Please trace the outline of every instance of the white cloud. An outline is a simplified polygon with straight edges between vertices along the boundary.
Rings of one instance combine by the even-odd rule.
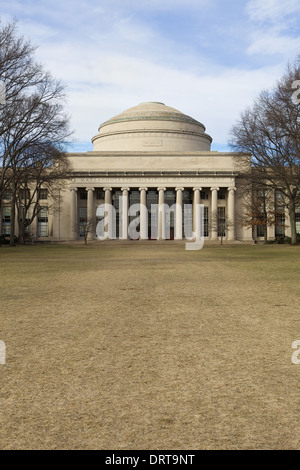
[[[248,13],[250,22],[250,38],[251,42],[246,51],[248,55],[281,55],[286,61],[292,57],[294,58],[299,52],[300,42],[299,29],[298,25],[299,23],[300,5],[299,0],[249,0],[246,6],[246,12]]]
[[[288,16],[300,11],[300,5],[299,0],[251,0],[247,3],[246,10],[251,20],[256,21],[263,22],[267,21],[276,22],[276,23],[281,22],[284,17]]]
[[[99,77],[99,83],[82,87],[79,82],[77,89],[75,80],[69,82],[71,86],[69,93],[69,107],[79,139],[87,141],[95,134],[99,125],[106,120],[130,107],[145,101],[160,101],[196,118],[206,126],[208,132],[216,142],[226,142],[230,128],[241,112],[246,106],[250,105],[261,89],[270,87],[279,75],[279,67],[271,67],[254,71],[230,68],[219,69],[218,74],[208,71],[205,75],[199,76],[189,71],[180,71],[164,65],[159,65],[147,60],[142,61],[131,57],[110,56],[102,57],[101,65],[95,65],[92,71],[92,77]]]
[[[270,61],[268,67],[255,64],[255,55],[279,53],[289,58],[299,46],[299,39],[294,39],[286,29],[287,19],[282,16],[288,4],[291,11],[297,12],[298,2],[267,0],[262,1],[252,0],[247,2],[248,21],[241,23],[240,17],[224,27],[223,14],[228,12],[228,6],[221,0],[91,0],[87,2],[82,0],[46,0],[39,2],[32,0],[2,0],[2,7],[5,12],[11,11],[20,18],[19,30],[40,46],[37,52],[39,59],[52,74],[67,84],[68,108],[78,141],[88,141],[95,135],[100,124],[111,117],[143,101],[161,101],[203,122],[214,141],[221,143],[227,141],[229,129],[242,111],[262,89],[270,87],[283,71],[280,64],[286,63],[282,58]],[[237,30],[243,30],[243,45],[250,38],[246,61],[243,46],[237,45],[238,55],[226,66],[220,50],[225,51],[229,36]],[[200,30],[186,31],[189,40],[185,42],[185,36],[178,27],[188,28],[191,15],[194,11],[196,19],[211,18],[201,31],[201,41],[197,36]],[[240,8],[240,0],[231,0],[231,8],[238,4]],[[238,65],[240,57],[245,62],[243,67]],[[174,24],[168,22],[166,18],[174,18]],[[189,13],[181,24],[181,17]],[[264,21],[269,22],[266,28]],[[196,45],[192,46],[193,39]]]
[[[266,54],[270,55],[278,54],[288,57],[286,58],[295,57],[299,53],[300,49],[300,37],[290,37],[284,34],[282,35],[278,34],[276,31],[272,32],[271,31],[267,33],[259,32],[253,34],[254,40],[248,48],[247,53],[251,55],[258,54]]]

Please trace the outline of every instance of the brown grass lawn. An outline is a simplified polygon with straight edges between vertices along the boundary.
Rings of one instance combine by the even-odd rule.
[[[243,245],[205,246],[201,251],[185,251],[182,243],[133,242],[126,244],[104,242],[90,245],[32,246],[0,249],[1,297],[0,324],[0,339],[6,343],[6,365],[0,365],[0,449],[154,449],[300,449],[299,421],[300,417],[300,366],[291,363],[292,342],[300,338],[300,247],[282,246],[249,246]]]

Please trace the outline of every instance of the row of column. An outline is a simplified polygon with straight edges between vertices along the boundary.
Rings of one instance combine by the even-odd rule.
[[[236,187],[228,188],[227,236],[228,240],[235,240],[235,193]],[[148,225],[146,199],[147,186],[139,188],[140,194],[140,239],[148,239]],[[183,187],[175,188],[176,194],[176,215],[175,238],[180,241],[183,237],[182,223]],[[70,217],[71,239],[77,239],[77,188],[71,188]],[[94,218],[94,203],[93,192],[95,188],[86,188],[87,194],[87,220],[91,222]],[[197,229],[196,218],[196,208],[201,199],[200,196],[201,187],[197,188],[193,188],[194,193],[193,200],[193,230],[195,233]],[[218,187],[211,187],[211,213],[217,213],[218,207]],[[122,201],[123,206],[122,211],[123,214],[128,214],[129,204],[129,194],[130,188],[121,188],[123,198]],[[164,239],[163,226],[163,211],[159,211],[158,232],[158,239]],[[123,217],[122,222],[122,239],[128,238],[128,217]],[[112,205],[112,188],[104,187],[105,197],[105,204]],[[157,187],[159,195],[158,202],[161,207],[164,205],[164,197],[165,187]],[[212,241],[218,238],[217,227],[212,225],[211,236]],[[88,237],[93,238],[93,231],[90,231]]]

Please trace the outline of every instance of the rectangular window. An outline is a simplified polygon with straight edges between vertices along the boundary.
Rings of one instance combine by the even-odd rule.
[[[8,236],[10,235],[11,215],[11,207],[9,206],[5,206],[3,207],[2,216],[2,234]]]
[[[38,215],[38,237],[48,237],[48,207],[42,207]]]
[[[39,200],[43,199],[44,200],[48,198],[48,190],[46,189],[41,189],[39,195]]]
[[[201,200],[208,200],[209,196],[208,192],[206,191],[202,191],[201,190],[200,195]]]
[[[218,192],[218,200],[225,200],[226,198],[226,193],[224,189],[220,189]]]
[[[87,208],[85,207],[80,207],[79,210],[79,230],[80,236],[84,236],[85,235],[87,220]]]
[[[85,191],[80,191],[80,200],[87,200],[87,192]]]
[[[280,236],[285,236],[285,213],[283,208],[280,212],[277,208],[276,218],[275,233],[275,237]]]
[[[275,207],[281,206],[281,207],[285,205],[285,201],[284,194],[277,190],[275,192]]]
[[[146,202],[148,213],[148,236],[150,240],[152,235],[153,233],[156,237],[158,234],[158,216],[156,212],[155,211],[153,206],[158,204],[158,191],[151,189],[147,191],[146,198]],[[153,221],[153,229],[151,234],[151,225]],[[152,212],[153,209],[153,214]]]
[[[209,235],[209,213],[208,208],[206,205],[204,208],[204,237],[208,237]]]
[[[218,207],[218,213],[217,217],[218,217],[217,223],[218,227],[218,236],[223,237],[225,236],[226,228],[225,207]]]
[[[104,200],[105,197],[104,192],[105,191],[97,190],[96,195],[96,199],[99,200]]]
[[[285,236],[285,203],[284,196],[280,191],[276,190],[275,193],[275,212],[276,210],[275,217],[275,237],[281,236]]]
[[[24,200],[28,201],[30,198],[30,191],[28,189],[24,190],[26,189],[22,189],[20,193],[21,198],[24,202]]]
[[[257,237],[264,237],[265,233],[265,225],[257,225]]]

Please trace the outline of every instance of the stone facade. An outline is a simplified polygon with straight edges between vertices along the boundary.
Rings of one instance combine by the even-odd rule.
[[[179,239],[184,238],[183,222],[185,217],[184,207],[187,203],[193,208],[189,216],[192,229],[195,230],[195,206],[200,203],[204,205],[205,240],[217,240],[222,234],[226,240],[252,241],[253,235],[252,230],[242,225],[239,216],[241,212],[240,190],[242,184],[237,171],[235,154],[210,151],[212,138],[206,132],[203,124],[188,116],[161,103],[142,103],[100,125],[97,135],[92,139],[94,150],[89,152],[68,154],[72,173],[59,197],[60,210],[53,213],[47,212],[47,229],[42,233],[40,229],[40,219],[36,220],[32,229],[34,236],[44,240],[57,241],[79,239],[85,232],[89,223],[88,238],[96,240],[97,207],[103,204],[113,204],[119,217],[122,211],[122,219],[117,229],[117,237],[128,238],[128,227],[133,217],[127,211],[131,204],[140,203],[139,238],[144,239],[150,238],[151,218],[151,204],[166,205],[176,205],[171,222],[170,238]],[[224,234],[218,233],[218,228],[211,224],[212,217],[219,211],[228,222]],[[164,238],[161,219],[158,220],[158,238]],[[47,201],[43,201],[46,211]]]

